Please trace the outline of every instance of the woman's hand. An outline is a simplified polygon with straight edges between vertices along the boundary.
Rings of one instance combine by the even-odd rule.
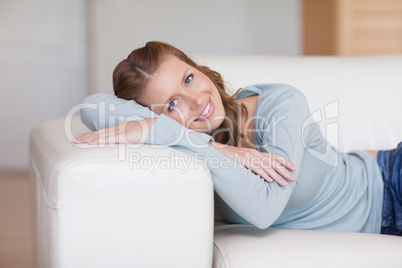
[[[294,182],[296,179],[288,170],[295,171],[296,169],[290,161],[277,154],[273,153],[264,153],[252,148],[244,148],[229,146],[214,142],[209,143],[219,151],[233,160],[244,166],[250,169],[254,173],[259,175],[268,182],[276,181],[280,186],[286,186],[287,182],[283,178],[287,179],[286,180]]]
[[[114,144],[116,143],[125,144],[131,143],[136,144],[145,144],[149,131],[151,128],[155,119],[156,118],[149,118],[143,120],[124,122],[111,127],[98,130],[79,137],[70,142],[78,144],[84,143],[91,144]]]

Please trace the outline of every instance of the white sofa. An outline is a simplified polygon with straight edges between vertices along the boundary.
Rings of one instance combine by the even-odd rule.
[[[276,229],[261,230],[252,226],[230,225],[214,220],[213,185],[209,170],[199,161],[181,152],[168,147],[109,145],[103,146],[73,145],[68,141],[74,136],[78,136],[89,131],[74,114],[78,108],[74,106],[68,116],[44,123],[32,130],[30,140],[30,152],[32,187],[35,208],[38,254],[38,267],[60,268],[145,267],[375,267],[402,267],[402,238],[383,235]],[[193,57],[199,62],[204,63],[221,73],[234,89],[255,83],[275,82],[292,84],[304,92],[309,102],[311,112],[330,142],[342,151],[393,148],[402,140],[402,55],[355,57],[200,56]]]

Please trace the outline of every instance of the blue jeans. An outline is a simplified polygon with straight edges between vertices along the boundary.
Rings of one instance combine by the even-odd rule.
[[[384,196],[382,218],[382,222],[381,233],[384,234],[397,235],[402,236],[402,141],[395,150],[383,151],[378,152],[377,160],[384,182]]]

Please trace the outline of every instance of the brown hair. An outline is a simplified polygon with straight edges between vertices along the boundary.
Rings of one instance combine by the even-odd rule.
[[[212,133],[212,137],[218,142],[235,146],[239,146],[240,137],[243,137],[240,130],[239,123],[240,115],[243,114],[247,115],[247,110],[244,104],[240,104],[236,102],[234,96],[230,96],[225,90],[224,82],[221,76],[218,72],[212,70],[206,66],[201,66],[197,64],[184,53],[178,49],[166,43],[153,41],[147,42],[145,46],[132,51],[127,58],[119,63],[114,70],[113,75],[113,87],[116,96],[122,98],[129,100],[134,100],[138,103],[145,105],[141,98],[153,75],[166,57],[170,55],[174,56],[203,73],[212,81],[217,88],[222,100],[226,116],[222,124]]]

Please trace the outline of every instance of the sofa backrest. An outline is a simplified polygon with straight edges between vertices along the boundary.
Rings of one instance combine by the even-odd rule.
[[[258,83],[283,83],[290,84],[300,89],[305,95],[309,103],[310,111],[315,119],[319,123],[324,135],[330,143],[344,152],[353,150],[380,149],[387,149],[395,147],[402,138],[402,55],[361,56],[357,57],[289,56],[228,56],[194,55],[193,59],[200,64],[204,64],[221,73],[225,81],[230,83],[229,87],[233,92],[239,88]]]

